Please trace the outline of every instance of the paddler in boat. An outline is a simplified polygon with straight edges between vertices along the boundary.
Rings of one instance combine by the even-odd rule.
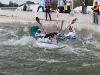
[[[43,29],[41,25],[35,34],[35,37],[36,39],[44,37],[43,36],[41,33],[42,29]]]
[[[75,30],[73,26],[69,26],[69,33],[66,35],[68,39],[76,39],[76,34]]]
[[[76,39],[76,33],[73,27],[74,26],[69,26],[69,33],[67,35],[63,34],[59,34],[60,37],[63,37],[67,39]]]
[[[57,35],[59,33],[55,32],[51,32],[53,33],[49,33],[45,35],[42,39],[42,41],[48,43],[52,43],[53,38],[54,40],[54,35]]]
[[[38,40],[39,42],[50,43],[51,45],[53,38],[54,40],[54,35],[55,35],[59,34],[55,32],[51,33],[46,34],[43,38],[42,38]]]
[[[43,37],[40,42],[48,43],[52,43],[53,37],[52,35],[51,35],[47,37]]]

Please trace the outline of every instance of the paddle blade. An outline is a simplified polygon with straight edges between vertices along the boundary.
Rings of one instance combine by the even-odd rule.
[[[79,20],[76,18],[74,19],[73,19],[71,24],[73,24],[77,21],[75,20]]]
[[[36,19],[36,20],[41,26],[40,20],[37,16]]]
[[[59,31],[60,32],[61,31],[64,23],[64,21],[63,19],[61,23],[61,27]]]
[[[75,20],[79,20],[76,18],[74,19],[73,19],[70,25],[66,28],[65,29],[63,32],[72,24],[73,24],[77,21]]]
[[[38,23],[39,19],[39,18],[37,17],[35,18]]]

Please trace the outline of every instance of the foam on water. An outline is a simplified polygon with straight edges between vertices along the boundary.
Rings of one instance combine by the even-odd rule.
[[[93,56],[100,56],[100,51],[99,50],[100,50],[100,42],[97,42],[96,40],[90,40],[88,39],[86,40],[86,37],[85,40],[81,40],[83,42],[78,44],[78,43],[72,43],[76,41],[66,42],[66,47],[61,50],[60,50],[60,54],[65,54],[66,55],[70,53],[70,54],[74,54],[78,56],[86,56],[86,54],[93,55]],[[77,44],[76,46],[75,44]],[[81,46],[80,44],[82,44]],[[77,40],[78,41],[78,40]],[[79,45],[79,46],[78,46]]]
[[[29,31],[28,27],[26,27],[22,30],[25,32],[29,32]]]
[[[17,40],[16,40],[11,44],[14,45],[20,45],[18,44],[23,45],[30,45],[34,43],[35,41],[33,37],[27,36],[29,37],[23,36],[21,39]]]
[[[9,35],[12,36],[13,36],[13,37],[9,39],[5,38],[5,41],[1,41],[0,45],[23,45],[21,46],[26,45],[34,45],[32,46],[36,45],[34,44],[36,41],[34,38],[29,35],[29,29],[30,28],[26,27],[21,30],[20,28],[16,29],[6,28],[0,28],[0,32],[1,31],[6,33],[1,33],[2,36],[0,36],[3,40],[4,38],[2,37],[8,37]],[[87,52],[92,51],[94,51],[89,49],[88,50],[88,46],[93,47],[95,49],[100,49],[100,45],[99,47],[100,43],[93,39],[92,35],[89,35],[89,36],[83,39],[84,40],[79,40],[79,41],[83,42],[78,44],[77,42],[75,43],[71,43],[75,41],[68,42],[68,41],[64,44],[62,43],[64,42],[60,43],[67,46],[64,48],[63,49],[61,52],[62,53],[66,53],[64,54],[69,53],[73,53],[78,55],[82,55],[80,53],[80,51],[86,51],[84,52],[89,51]],[[20,38],[18,33],[22,33],[22,30],[25,34],[21,35],[23,36],[21,37]],[[47,47],[43,45],[45,44],[40,44],[39,43],[40,47],[44,47],[42,46]],[[26,33],[28,35],[25,35]],[[12,30],[9,30],[10,29]],[[81,44],[83,45],[80,45]]]
[[[56,63],[59,62],[57,63],[62,62],[67,62],[65,61],[60,61],[53,59],[46,59],[40,58],[35,61],[40,61],[50,63]]]
[[[36,40],[32,37],[28,36],[23,36],[22,38],[18,39],[11,39],[7,41],[4,41],[0,44],[5,45],[12,45],[10,46],[15,45],[23,45],[21,46],[25,45],[29,45],[34,44]]]
[[[100,61],[99,63],[100,57],[100,42],[96,41],[91,35],[85,38],[86,39],[81,39],[74,41],[67,40],[59,42],[61,45],[65,45],[65,48],[49,50],[40,48],[38,48],[32,47],[35,45],[36,41],[33,37],[31,37],[29,33],[29,29],[28,27],[22,28],[15,28],[5,27],[1,27],[0,30],[1,31],[0,36],[1,40],[0,38],[0,72],[1,74],[18,75],[22,75],[22,73],[25,75],[29,75],[30,73],[28,72],[31,72],[31,75],[33,74],[36,75],[36,74],[40,75],[45,75],[46,73],[52,75],[55,71],[55,75],[56,75],[59,73],[64,75],[68,72],[69,74],[69,71],[71,75],[75,74],[76,75],[82,72],[82,73],[84,73],[84,75],[86,75],[87,72],[90,72],[87,74],[91,74],[93,69],[94,73],[97,75],[96,73],[100,71],[94,70],[96,69],[100,70],[99,69],[98,66],[100,66]],[[40,43],[40,46],[43,46],[43,44],[41,45]],[[83,72],[82,71],[84,70],[82,69],[86,70]],[[19,72],[21,73],[16,73]],[[68,73],[67,75],[69,75]],[[94,66],[94,69],[93,68]],[[87,71],[88,70],[90,71]]]

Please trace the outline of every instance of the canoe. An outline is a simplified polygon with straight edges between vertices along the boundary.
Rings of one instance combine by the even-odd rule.
[[[38,41],[38,39],[35,44],[35,47],[40,48],[53,49],[58,49],[66,47],[65,46],[65,45],[54,44],[52,43],[47,43],[42,41]],[[40,37],[40,39],[41,39],[41,38]]]

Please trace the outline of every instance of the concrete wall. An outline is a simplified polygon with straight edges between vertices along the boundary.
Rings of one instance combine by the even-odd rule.
[[[22,18],[35,19],[35,17],[39,17],[41,19],[45,20],[45,13],[43,12],[37,12],[39,13],[35,12],[31,12],[17,11],[12,11],[4,10],[0,10],[0,15],[12,16],[16,16]],[[80,14],[76,14],[75,13],[74,18],[78,18],[77,24],[78,23],[82,23],[89,24],[93,24],[93,15],[86,15]],[[59,13],[58,17],[60,21],[61,20],[65,20],[67,22],[71,22],[72,20],[72,19],[71,15],[63,13]],[[55,20],[56,22],[56,13],[51,13],[52,20]],[[99,21],[98,20],[99,24],[97,25],[100,25],[100,15],[99,17],[98,15]]]

